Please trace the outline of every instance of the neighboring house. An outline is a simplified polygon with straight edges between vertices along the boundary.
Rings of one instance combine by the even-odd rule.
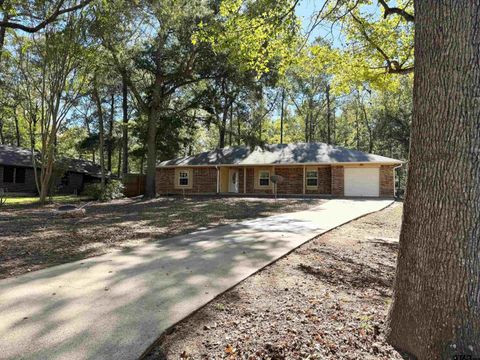
[[[0,145],[0,188],[11,193],[36,193],[37,190],[31,154],[31,150],[23,148],[4,145]],[[86,160],[72,159],[63,159],[58,162],[60,168],[64,169],[63,176],[55,178],[54,192],[60,194],[67,194],[80,193],[83,189],[86,183],[99,181],[101,177],[101,173],[100,166]],[[40,174],[40,168],[37,173]]]
[[[220,149],[191,156],[162,162],[157,166],[156,189],[159,194],[251,194],[274,194],[273,174],[283,179],[276,186],[276,192],[280,195],[354,196],[379,197],[393,197],[395,193],[395,168],[402,166],[402,161],[394,159],[321,143],[297,143],[281,145],[267,145],[262,148],[235,147]]]

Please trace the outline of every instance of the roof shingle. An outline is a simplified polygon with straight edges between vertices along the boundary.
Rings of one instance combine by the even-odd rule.
[[[5,145],[0,145],[0,165],[6,166],[29,167],[33,167],[31,153],[30,149]],[[101,170],[100,166],[88,160],[79,159],[61,158],[58,163],[67,163],[67,167],[68,171],[91,175],[92,176],[101,176]]]
[[[244,146],[219,149],[201,153],[197,155],[169,160],[161,162],[158,166],[190,166],[213,165],[261,165],[266,164],[270,165],[291,164],[313,164],[350,163],[377,163],[402,164],[402,161],[395,159],[348,149],[323,143],[294,143],[288,144],[265,145],[263,148],[257,147],[253,149]]]

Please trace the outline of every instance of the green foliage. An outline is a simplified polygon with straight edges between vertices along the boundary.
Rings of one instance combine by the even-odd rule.
[[[203,22],[199,24],[199,29],[193,38],[193,43],[204,42],[211,44],[215,52],[228,54],[228,60],[243,70],[255,70],[259,75],[271,71],[271,62],[276,60],[278,69],[282,74],[290,63],[294,62],[297,49],[301,41],[299,37],[300,22],[295,14],[295,2],[291,0],[263,0],[259,1],[245,0],[223,0],[220,4],[218,13],[214,20],[207,23]]]
[[[86,185],[81,195],[91,198],[95,200],[106,201],[123,198],[124,185],[120,180],[116,180],[112,179],[107,181],[105,185],[105,189],[102,189],[101,182],[90,183]]]
[[[405,159],[408,151],[412,96],[411,91],[413,75],[391,74],[399,69],[407,69],[413,67],[413,25],[394,13],[384,18],[380,4],[371,0],[327,0],[320,14],[312,14],[312,22],[320,21],[320,26],[334,26],[341,30],[341,44],[319,39],[307,40],[301,32],[303,28],[295,12],[298,2],[294,0],[233,0],[211,1],[192,0],[154,1],[104,0],[92,2],[88,7],[65,16],[33,36],[19,31],[9,30],[0,68],[0,130],[3,143],[16,144],[16,119],[19,125],[20,145],[27,147],[33,142],[39,151],[43,146],[41,131],[56,116],[59,121],[54,139],[50,142],[56,157],[86,157],[98,163],[102,152],[112,158],[112,172],[116,172],[122,157],[123,125],[121,121],[122,83],[128,83],[128,137],[129,171],[138,172],[145,170],[149,137],[154,138],[158,160],[193,154],[223,145],[257,145],[280,142],[280,95],[285,89],[283,133],[283,142],[316,141],[328,142],[331,131],[330,143]],[[53,7],[50,1],[6,0],[3,5],[16,20],[31,5],[36,19]],[[104,114],[105,148],[99,149],[99,107]],[[98,88],[100,107],[93,103],[91,93],[94,78]],[[412,2],[408,0],[390,2],[413,13]],[[156,135],[151,137],[149,123],[155,124]],[[111,141],[109,137],[110,119],[113,120]],[[331,111],[327,113],[327,87]],[[111,111],[112,95],[115,106]]]

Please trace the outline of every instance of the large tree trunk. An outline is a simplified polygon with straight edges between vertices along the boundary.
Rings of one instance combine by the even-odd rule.
[[[128,175],[128,120],[129,122],[128,113],[128,88],[127,83],[125,79],[123,79],[122,88],[122,97],[123,95],[122,104],[123,119],[122,138],[122,149],[123,153],[122,156],[123,160],[122,165],[122,176]]]
[[[327,84],[326,89],[326,93],[327,117],[327,143],[330,144],[332,143],[331,138],[331,109],[330,90],[330,86],[331,85]]]
[[[225,146],[225,140],[227,124],[227,121],[229,117],[229,111],[230,107],[226,99],[222,114],[222,118],[219,131],[219,148],[224,148]]]
[[[6,31],[6,27],[2,27],[4,26],[0,27],[0,63],[1,65],[1,60],[3,49],[5,43]],[[2,21],[8,21],[9,19],[9,14],[6,12],[4,12],[2,17]]]
[[[107,168],[110,173],[112,170],[112,164],[113,142],[113,129],[114,123],[115,103],[115,99],[114,94],[111,94],[111,105],[109,122],[107,152]]]
[[[163,109],[163,102],[164,100],[161,83],[161,76],[159,76],[157,80],[157,84],[154,88],[150,110],[148,114],[147,152],[146,182],[144,198],[148,199],[156,197],[156,186],[155,182],[157,153],[156,146],[156,142],[158,122],[159,117]]]
[[[20,134],[19,123],[17,113],[17,109],[16,105],[13,109],[13,113],[15,125],[16,133],[16,143],[17,147],[20,147],[21,145],[21,139]]]
[[[480,97],[480,32],[479,28],[480,6],[479,1],[435,0],[416,0],[415,5],[415,58],[414,113],[412,125],[410,163],[393,303],[390,311],[388,341],[396,348],[420,359],[451,359],[456,355],[480,357],[480,113],[478,101]]]
[[[280,144],[283,144],[283,137],[284,119],[284,112],[285,94],[285,88],[282,89],[281,109],[281,113],[280,120],[281,120],[280,125]]]
[[[157,154],[156,149],[157,118],[158,114],[153,107],[149,114],[148,119],[147,149],[147,158],[146,181],[145,192],[144,197],[147,199],[154,198],[156,194],[155,183],[156,161]]]
[[[237,145],[240,146],[241,144],[241,123],[240,114],[237,108]]]
[[[230,107],[229,131],[229,146],[231,147],[233,143],[232,144],[233,134],[233,103]]]
[[[104,137],[105,139],[104,132],[104,119],[102,106],[101,101],[96,84],[94,79],[94,85],[92,94],[97,108],[98,121],[99,125],[99,155],[100,159],[101,177],[101,181],[102,191],[106,190],[105,189],[105,177],[104,150],[105,144]]]
[[[5,144],[5,141],[3,131],[3,121],[4,120],[0,119],[0,144]]]

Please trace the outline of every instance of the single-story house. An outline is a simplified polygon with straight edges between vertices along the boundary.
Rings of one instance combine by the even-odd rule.
[[[156,189],[159,194],[242,194],[248,195],[269,194],[290,195],[373,197],[395,197],[395,169],[402,165],[402,161],[390,158],[322,143],[295,143],[279,145],[267,145],[261,148],[235,147],[214,150],[196,155],[165,161],[158,164],[156,172]]]
[[[0,145],[0,189],[12,193],[36,193],[37,191],[31,153],[30,149],[5,145]],[[64,169],[63,176],[55,179],[54,189],[57,194],[67,194],[80,193],[83,189],[86,183],[99,181],[101,177],[101,171],[100,166],[89,161],[85,160],[64,158],[59,161],[59,166]]]

